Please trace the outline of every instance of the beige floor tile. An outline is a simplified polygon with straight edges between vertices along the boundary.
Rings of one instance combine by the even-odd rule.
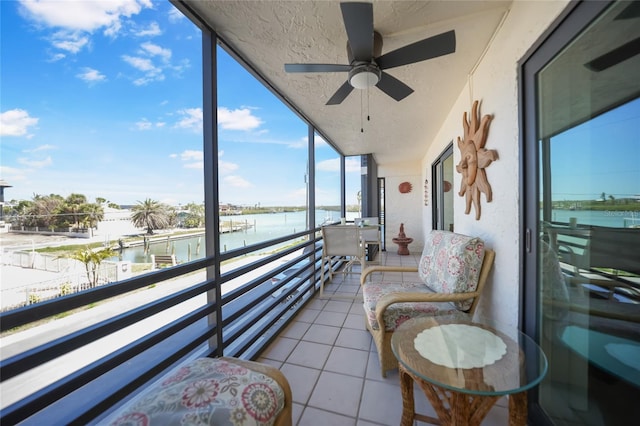
[[[355,426],[357,422],[355,418],[345,416],[340,414],[334,413],[308,406],[304,411],[300,420],[297,426]]]
[[[336,340],[341,329],[340,327],[337,327],[320,324],[312,324],[302,338],[302,340],[307,341],[329,345],[333,345]]]
[[[294,339],[300,339],[307,331],[311,325],[310,323],[295,320],[291,323],[280,333],[280,337],[286,337]]]
[[[400,423],[402,411],[402,400],[400,388],[397,386],[373,380],[366,380],[365,383],[358,418],[383,424],[396,425]]]
[[[348,348],[357,349],[367,351],[369,351],[372,342],[372,338],[370,334],[367,330],[359,330],[347,328],[342,328],[335,342],[335,345]]]
[[[324,371],[321,374],[317,384],[313,391],[308,405],[317,408],[334,412],[352,417],[356,417],[359,405],[363,382],[362,378]]]
[[[292,339],[284,337],[277,337],[261,355],[262,357],[278,361],[285,361],[299,342],[300,341],[296,339]]]
[[[327,359],[332,346],[312,342],[300,341],[286,361],[290,363],[311,368],[322,369]]]
[[[335,312],[323,310],[318,316],[315,321],[315,324],[319,324],[332,326],[337,327],[342,327],[346,318],[348,314],[340,312]]]
[[[294,402],[305,405],[308,401],[315,385],[320,375],[321,370],[309,368],[287,363],[285,363],[280,369],[287,379],[291,388],[293,400]]]
[[[365,373],[369,352],[361,350],[339,347],[333,347],[323,371],[329,371],[361,377],[363,377]]]

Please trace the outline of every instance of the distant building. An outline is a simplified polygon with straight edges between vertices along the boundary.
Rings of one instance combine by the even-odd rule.
[[[5,206],[4,197],[4,189],[7,188],[12,187],[12,185],[9,185],[5,180],[1,179],[0,180],[0,224],[2,224],[2,231],[5,232],[4,219],[4,204]]]

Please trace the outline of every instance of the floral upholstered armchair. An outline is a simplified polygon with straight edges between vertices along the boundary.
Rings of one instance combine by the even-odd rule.
[[[428,235],[418,268],[387,266],[374,266],[367,268],[362,272],[361,281],[366,319],[366,324],[375,341],[381,366],[382,377],[386,377],[386,371],[398,367],[397,361],[391,350],[391,337],[395,329],[406,320],[417,316],[432,315],[445,315],[461,311],[473,315],[495,258],[495,251],[485,248],[484,242],[480,238],[467,236],[446,231],[434,230]],[[384,272],[418,272],[421,282],[389,282],[384,279]],[[367,281],[367,276],[375,272],[383,272],[383,281]]]
[[[292,394],[287,380],[277,368],[261,363],[226,357],[218,358],[199,358],[182,365],[147,388],[110,416],[104,424],[114,426],[138,424],[143,425],[173,425],[292,426]]]

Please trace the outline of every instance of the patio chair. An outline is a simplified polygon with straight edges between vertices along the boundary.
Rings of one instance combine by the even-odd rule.
[[[361,229],[361,240],[364,245],[364,248],[370,253],[375,253],[367,259],[368,263],[375,263],[374,258],[377,253],[381,251],[381,232],[378,217],[364,217],[362,218],[355,218],[354,222],[357,227],[362,223],[370,228],[365,228]],[[376,245],[376,251],[372,251],[369,246],[373,245]]]
[[[335,260],[346,262],[345,266],[339,271],[334,273],[348,273],[352,272],[352,267],[355,262],[359,262],[363,271],[366,266],[366,261],[363,248],[360,237],[360,229],[352,225],[330,225],[322,227],[323,246],[321,268],[321,278],[320,297],[323,297],[324,285],[324,275],[328,265],[329,282],[332,280],[334,272],[332,268],[332,262]]]
[[[495,251],[485,248],[482,239],[434,229],[427,238],[418,268],[387,266],[372,266],[363,271],[361,280],[367,329],[371,332],[376,345],[381,368],[382,377],[386,377],[386,371],[397,368],[398,363],[391,349],[391,338],[395,329],[409,318],[427,315],[446,315],[461,311],[473,316],[495,258]],[[367,276],[375,272],[419,272],[422,283],[380,281],[367,282]]]

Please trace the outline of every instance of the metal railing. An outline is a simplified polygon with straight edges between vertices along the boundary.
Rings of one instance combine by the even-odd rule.
[[[143,298],[133,306],[9,356],[0,362],[0,375],[3,387],[18,383],[28,383],[29,375],[39,374],[44,365],[53,365],[57,362],[74,370],[44,384],[24,397],[2,408],[1,424],[30,423],[89,423],[106,414],[137,390],[185,359],[201,356],[232,356],[254,360],[319,289],[321,242],[316,231],[303,232],[221,254],[219,259],[207,258],[152,272],[138,277],[60,297],[0,314],[0,330],[4,333],[56,315],[116,299],[121,306],[131,294],[147,295],[143,290],[152,288],[161,290],[171,282],[174,287],[166,295],[147,300]],[[239,258],[245,258],[243,266],[222,268],[217,282],[207,278],[206,270]],[[69,361],[78,351],[97,353],[97,359],[88,359],[84,354],[79,361]],[[288,243],[293,245],[265,255],[264,250]],[[127,339],[117,344],[103,344],[114,336]],[[261,251],[262,256],[250,256]],[[170,319],[159,319],[170,314]]]

